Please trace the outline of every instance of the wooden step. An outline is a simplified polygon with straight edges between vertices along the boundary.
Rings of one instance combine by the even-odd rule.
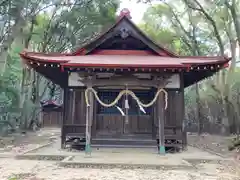
[[[107,145],[130,145],[137,146],[135,145],[142,146],[156,146],[157,144],[156,140],[148,139],[135,139],[119,138],[93,138],[92,140],[92,144]]]
[[[156,148],[157,150],[157,146],[155,144],[154,146],[148,145],[149,146],[145,145],[144,146],[142,145],[112,145],[114,144],[110,145],[95,144],[92,144],[91,147],[96,148],[142,148],[140,149],[145,148]]]
[[[152,139],[152,134],[107,134],[97,133],[96,136],[96,138],[113,138],[128,139]]]

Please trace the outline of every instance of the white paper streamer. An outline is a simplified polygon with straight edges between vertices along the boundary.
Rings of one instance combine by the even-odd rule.
[[[121,108],[117,106],[116,107],[120,112],[122,115],[123,116],[125,116],[125,114]]]
[[[129,106],[128,99],[125,99],[125,109],[129,109]]]
[[[146,112],[143,107],[139,104],[138,104],[141,111],[145,114],[146,114]]]

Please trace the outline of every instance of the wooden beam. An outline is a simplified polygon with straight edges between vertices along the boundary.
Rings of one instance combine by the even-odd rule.
[[[149,80],[141,80],[133,79],[135,80],[131,79],[126,79],[122,78],[124,79],[108,79],[110,80],[106,79],[97,79],[93,81],[93,85],[96,86],[107,86],[116,85],[125,86],[126,82],[128,85],[129,86],[133,86],[148,87],[150,86],[151,87],[153,86],[154,87],[156,86],[154,82]]]
[[[125,86],[127,83],[130,88],[130,86],[149,87],[155,87],[157,88],[161,86],[164,87],[166,84],[166,80],[165,78],[159,79],[157,76],[155,77],[151,80],[141,80],[132,75],[128,74],[130,75],[115,76],[105,79],[97,79],[96,76],[93,76],[93,78],[91,80],[92,85],[95,86],[101,87],[102,86],[113,86],[111,85]],[[80,81],[84,84],[86,84],[90,81],[89,80],[88,78],[84,78]]]
[[[143,56],[156,55],[156,54],[151,51],[143,50],[97,50],[95,51],[91,54],[100,55],[139,55]]]
[[[103,78],[98,78],[99,73],[95,73],[85,72],[83,73],[76,73],[77,75],[78,76],[74,75],[74,79],[73,82],[74,87],[78,87],[79,86],[80,88],[86,86],[89,81],[88,77],[91,76],[92,78],[91,80],[92,86],[102,87],[111,86],[121,86],[125,87],[126,83],[130,87],[144,87],[148,88],[151,87],[160,88],[158,87],[167,88],[180,88],[179,81],[179,79],[176,79],[176,75],[180,75],[176,73],[172,74],[154,74],[152,73],[150,78],[148,79],[140,79],[136,76],[140,75],[136,73],[120,74],[114,74],[109,77]]]
[[[119,86],[115,85],[117,86],[111,85],[113,86],[99,86],[97,87],[98,89],[107,91],[117,89],[122,90],[126,88],[123,86]],[[130,86],[130,89],[133,90],[151,90],[151,87],[147,87],[137,86]]]

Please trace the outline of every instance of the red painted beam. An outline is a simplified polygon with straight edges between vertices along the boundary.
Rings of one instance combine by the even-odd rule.
[[[109,68],[187,68],[190,66],[187,64],[171,65],[165,64],[167,65],[146,65],[148,64],[144,65],[132,64],[125,64],[127,65],[123,64],[86,64],[88,63],[83,64],[79,63],[62,63],[61,66],[66,67],[94,67],[98,68],[96,67]]]

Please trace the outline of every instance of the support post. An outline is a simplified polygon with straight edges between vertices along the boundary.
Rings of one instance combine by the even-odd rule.
[[[162,91],[159,95],[158,100],[158,127],[159,143],[159,154],[164,155],[165,153],[165,143],[164,130],[165,116],[164,99],[164,94]]]
[[[73,125],[75,122],[74,123],[75,119],[75,104],[76,98],[75,100],[76,96],[76,91],[75,88],[72,92],[71,90],[71,121]]]
[[[181,116],[180,116],[182,124],[183,124],[185,120],[184,121],[185,113],[185,109],[184,94],[184,83],[183,79],[184,81],[183,73],[181,73],[180,80],[181,84],[180,85],[180,91],[178,95],[180,95],[180,100],[181,104],[180,102],[181,110]],[[183,127],[182,130],[182,150],[187,150],[187,133],[185,129],[185,127]]]
[[[182,125],[184,122],[185,106],[184,105],[184,91],[182,88],[181,91],[178,93],[180,93],[179,96],[180,94],[181,106],[182,107],[181,110],[182,114],[181,115],[181,121],[183,122]],[[182,150],[187,150],[187,135],[184,125],[182,128]]]
[[[68,91],[69,89],[65,87],[64,89],[63,96],[63,104],[64,106],[62,116],[62,121],[61,136],[61,148],[63,149],[65,148],[66,134],[65,129],[65,125],[67,120],[69,108],[68,107],[68,96],[69,92]]]
[[[91,91],[89,91],[87,97],[88,95],[88,98],[90,106],[86,106],[86,140],[85,151],[86,155],[91,155],[92,150],[91,147],[91,133],[93,113],[93,105],[94,107],[93,99],[93,95]],[[89,84],[87,87],[91,87]]]
[[[123,129],[125,134],[128,133],[129,129],[129,106],[128,95],[126,92],[125,97],[124,105],[125,109],[125,118],[124,125],[124,129]],[[126,84],[125,87],[126,85],[126,90],[128,90],[128,86]]]

